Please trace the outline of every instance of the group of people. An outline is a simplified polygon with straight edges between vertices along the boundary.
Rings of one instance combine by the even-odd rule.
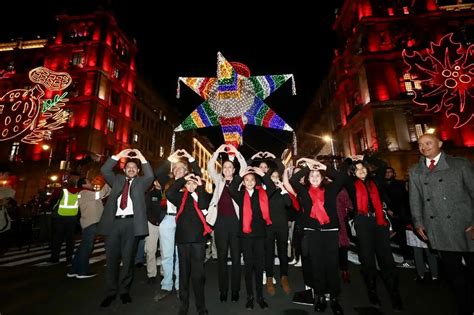
[[[370,304],[381,306],[376,287],[379,265],[381,277],[389,293],[393,310],[403,309],[398,279],[390,244],[391,228],[388,205],[393,204],[380,179],[385,176],[385,168],[373,157],[355,156],[347,159],[336,169],[313,159],[300,158],[295,167],[287,168],[272,153],[260,152],[247,161],[233,145],[221,145],[208,161],[208,172],[214,183],[213,195],[205,192],[201,171],[193,157],[184,150],[176,150],[156,172],[137,149],[126,149],[108,159],[101,170],[109,187],[88,197],[78,198],[95,202],[109,194],[103,212],[92,228],[83,227],[83,238],[89,239],[97,233],[106,236],[106,296],[100,306],[107,307],[119,296],[123,304],[131,303],[130,289],[133,279],[134,259],[139,239],[145,237],[148,279],[157,277],[156,252],[159,241],[163,279],[154,300],[159,301],[172,293],[173,287],[179,293],[180,305],[179,314],[187,314],[189,307],[190,283],[194,292],[196,308],[199,314],[208,314],[205,302],[205,276],[204,267],[208,235],[213,232],[217,250],[218,284],[221,303],[229,300],[236,302],[240,300],[241,258],[243,254],[246,295],[245,308],[253,310],[255,302],[262,310],[270,307],[263,295],[262,277],[265,271],[267,294],[275,295],[274,272],[275,241],[279,260],[280,284],[284,292],[289,294],[287,242],[289,216],[295,216],[294,240],[302,255],[303,279],[314,302],[315,311],[324,313],[328,303],[334,314],[344,314],[338,299],[341,289],[341,276],[347,276],[347,268],[340,258],[348,253],[341,250],[341,240],[345,232],[345,218],[340,209],[352,208],[362,273]],[[416,234],[431,248],[439,251],[455,290],[460,314],[471,314],[474,277],[474,165],[466,159],[448,156],[441,151],[442,142],[433,135],[424,135],[419,139],[420,163],[410,170],[409,190],[412,219]],[[87,274],[87,270],[73,269],[80,265],[75,255],[71,276]],[[115,174],[112,169],[122,158],[126,159],[122,174]],[[216,161],[222,156],[222,174],[216,172]],[[373,173],[368,164],[379,166]],[[90,247],[78,250],[90,253]]]

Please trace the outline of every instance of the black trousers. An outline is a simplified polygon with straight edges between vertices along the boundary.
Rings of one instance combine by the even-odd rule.
[[[288,257],[287,253],[288,239],[288,227],[277,227],[271,226],[266,229],[267,234],[265,244],[265,269],[267,277],[274,277],[274,267],[275,245],[275,240],[277,243],[277,247],[278,255],[280,263],[280,277],[284,276],[288,276]]]
[[[203,243],[191,243],[177,244],[179,261],[179,297],[181,304],[181,310],[187,312],[189,308],[190,282],[192,283],[195,299],[195,303],[197,311],[200,312],[206,311],[204,287],[205,285],[205,272],[204,268],[206,243],[202,242]]]
[[[338,255],[339,247],[339,231],[317,231],[305,231],[305,235],[308,234],[309,248],[309,254],[311,262],[311,268],[313,276],[315,294],[319,295],[327,293],[330,293],[332,297],[336,297],[340,294],[341,288],[340,280]]]
[[[231,268],[231,292],[240,292],[241,269],[240,256],[241,251],[240,246],[240,239],[238,238],[239,222],[235,216],[218,216],[214,229],[215,244],[217,249],[218,269],[218,276],[219,292],[227,292],[229,287],[229,268],[227,264],[228,251],[230,250],[230,255],[232,264]]]
[[[51,261],[59,261],[61,244],[65,241],[66,245],[66,258],[68,261],[72,260],[72,257],[74,249],[74,232],[77,221],[77,216],[66,217],[62,217],[52,217],[52,231],[51,254]]]
[[[314,288],[314,281],[313,277],[311,260],[310,255],[310,251],[311,241],[309,236],[309,232],[303,231],[301,236],[301,255],[302,271],[304,284],[309,287]]]
[[[441,259],[444,265],[448,278],[452,285],[459,310],[459,314],[463,315],[467,314],[471,315],[474,311],[474,252],[462,252],[440,251]],[[464,258],[466,264],[464,267],[462,263],[462,258]]]
[[[133,218],[125,218],[123,219],[115,219],[110,233],[106,238],[105,244],[106,252],[106,286],[107,296],[129,293],[131,285],[133,281],[134,273],[134,261],[137,250],[139,238],[134,235]],[[122,263],[122,267],[120,267],[121,261]]]
[[[355,228],[358,240],[359,258],[361,263],[362,273],[366,281],[374,281],[377,275],[376,258],[381,270],[381,276],[385,282],[390,281],[396,278],[395,264],[393,258],[390,243],[389,227],[377,225],[375,217],[356,215],[355,218]]]
[[[243,251],[245,280],[246,286],[247,296],[254,296],[253,285],[253,277],[255,274],[255,282],[256,294],[257,298],[263,297],[263,286],[262,282],[264,263],[264,248],[265,238],[260,238],[256,237],[252,238],[248,237],[242,237],[241,242]]]

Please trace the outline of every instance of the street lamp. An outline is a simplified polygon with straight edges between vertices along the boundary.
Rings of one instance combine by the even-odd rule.
[[[52,147],[48,144],[44,144],[43,143],[42,148],[44,151],[50,150],[49,158],[48,163],[48,168],[52,167],[51,166],[53,151]]]
[[[334,168],[337,169],[336,161],[335,159],[335,155],[334,142],[332,137],[328,135],[324,135],[326,136],[323,136],[323,140],[328,143],[330,143],[332,159]]]

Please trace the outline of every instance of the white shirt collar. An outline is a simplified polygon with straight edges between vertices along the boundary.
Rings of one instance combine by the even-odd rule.
[[[436,161],[434,163],[434,165],[437,165],[441,155],[441,151],[437,156],[432,159],[427,158],[425,159],[425,163],[427,166],[428,168],[431,162],[431,160],[432,160]]]
[[[247,190],[251,198],[252,194],[253,196],[254,190],[254,189],[249,190],[248,188]]]

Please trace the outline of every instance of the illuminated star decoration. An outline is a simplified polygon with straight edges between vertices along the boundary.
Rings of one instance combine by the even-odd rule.
[[[69,118],[69,113],[63,109],[67,100],[67,92],[55,95],[53,99],[49,99],[43,100],[44,92],[40,84],[50,91],[61,91],[65,89],[72,83],[72,79],[70,75],[64,72],[55,72],[44,67],[39,67],[29,71],[29,77],[32,82],[37,83],[35,86],[29,89],[18,89],[10,90],[0,97],[0,121],[5,122],[0,129],[0,142],[15,138],[23,134],[21,141],[25,143],[34,144],[50,139],[52,131],[62,128]]]
[[[218,51],[217,60],[217,77],[208,78],[200,77],[182,77],[178,78],[177,98],[179,98],[180,90],[180,80],[202,97],[205,101],[196,108],[174,131],[180,131],[220,125],[224,136],[225,143],[237,147],[242,144],[242,138],[243,130],[246,124],[289,131],[294,131],[291,127],[262,101],[291,78],[293,95],[296,95],[293,74],[251,76],[248,68],[241,63],[229,62]]]
[[[451,33],[442,37],[438,43],[431,43],[431,47],[424,52],[416,52],[409,54],[405,49],[402,54],[405,62],[409,67],[408,72],[421,81],[422,91],[417,93],[415,91],[414,103],[421,105],[426,107],[426,111],[431,111],[438,112],[444,109],[446,117],[454,117],[456,121],[454,128],[458,128],[467,124],[474,116],[474,88],[473,84],[474,74],[474,62],[473,57],[474,49],[474,45],[465,48],[459,43],[453,42],[452,38],[453,34]]]

